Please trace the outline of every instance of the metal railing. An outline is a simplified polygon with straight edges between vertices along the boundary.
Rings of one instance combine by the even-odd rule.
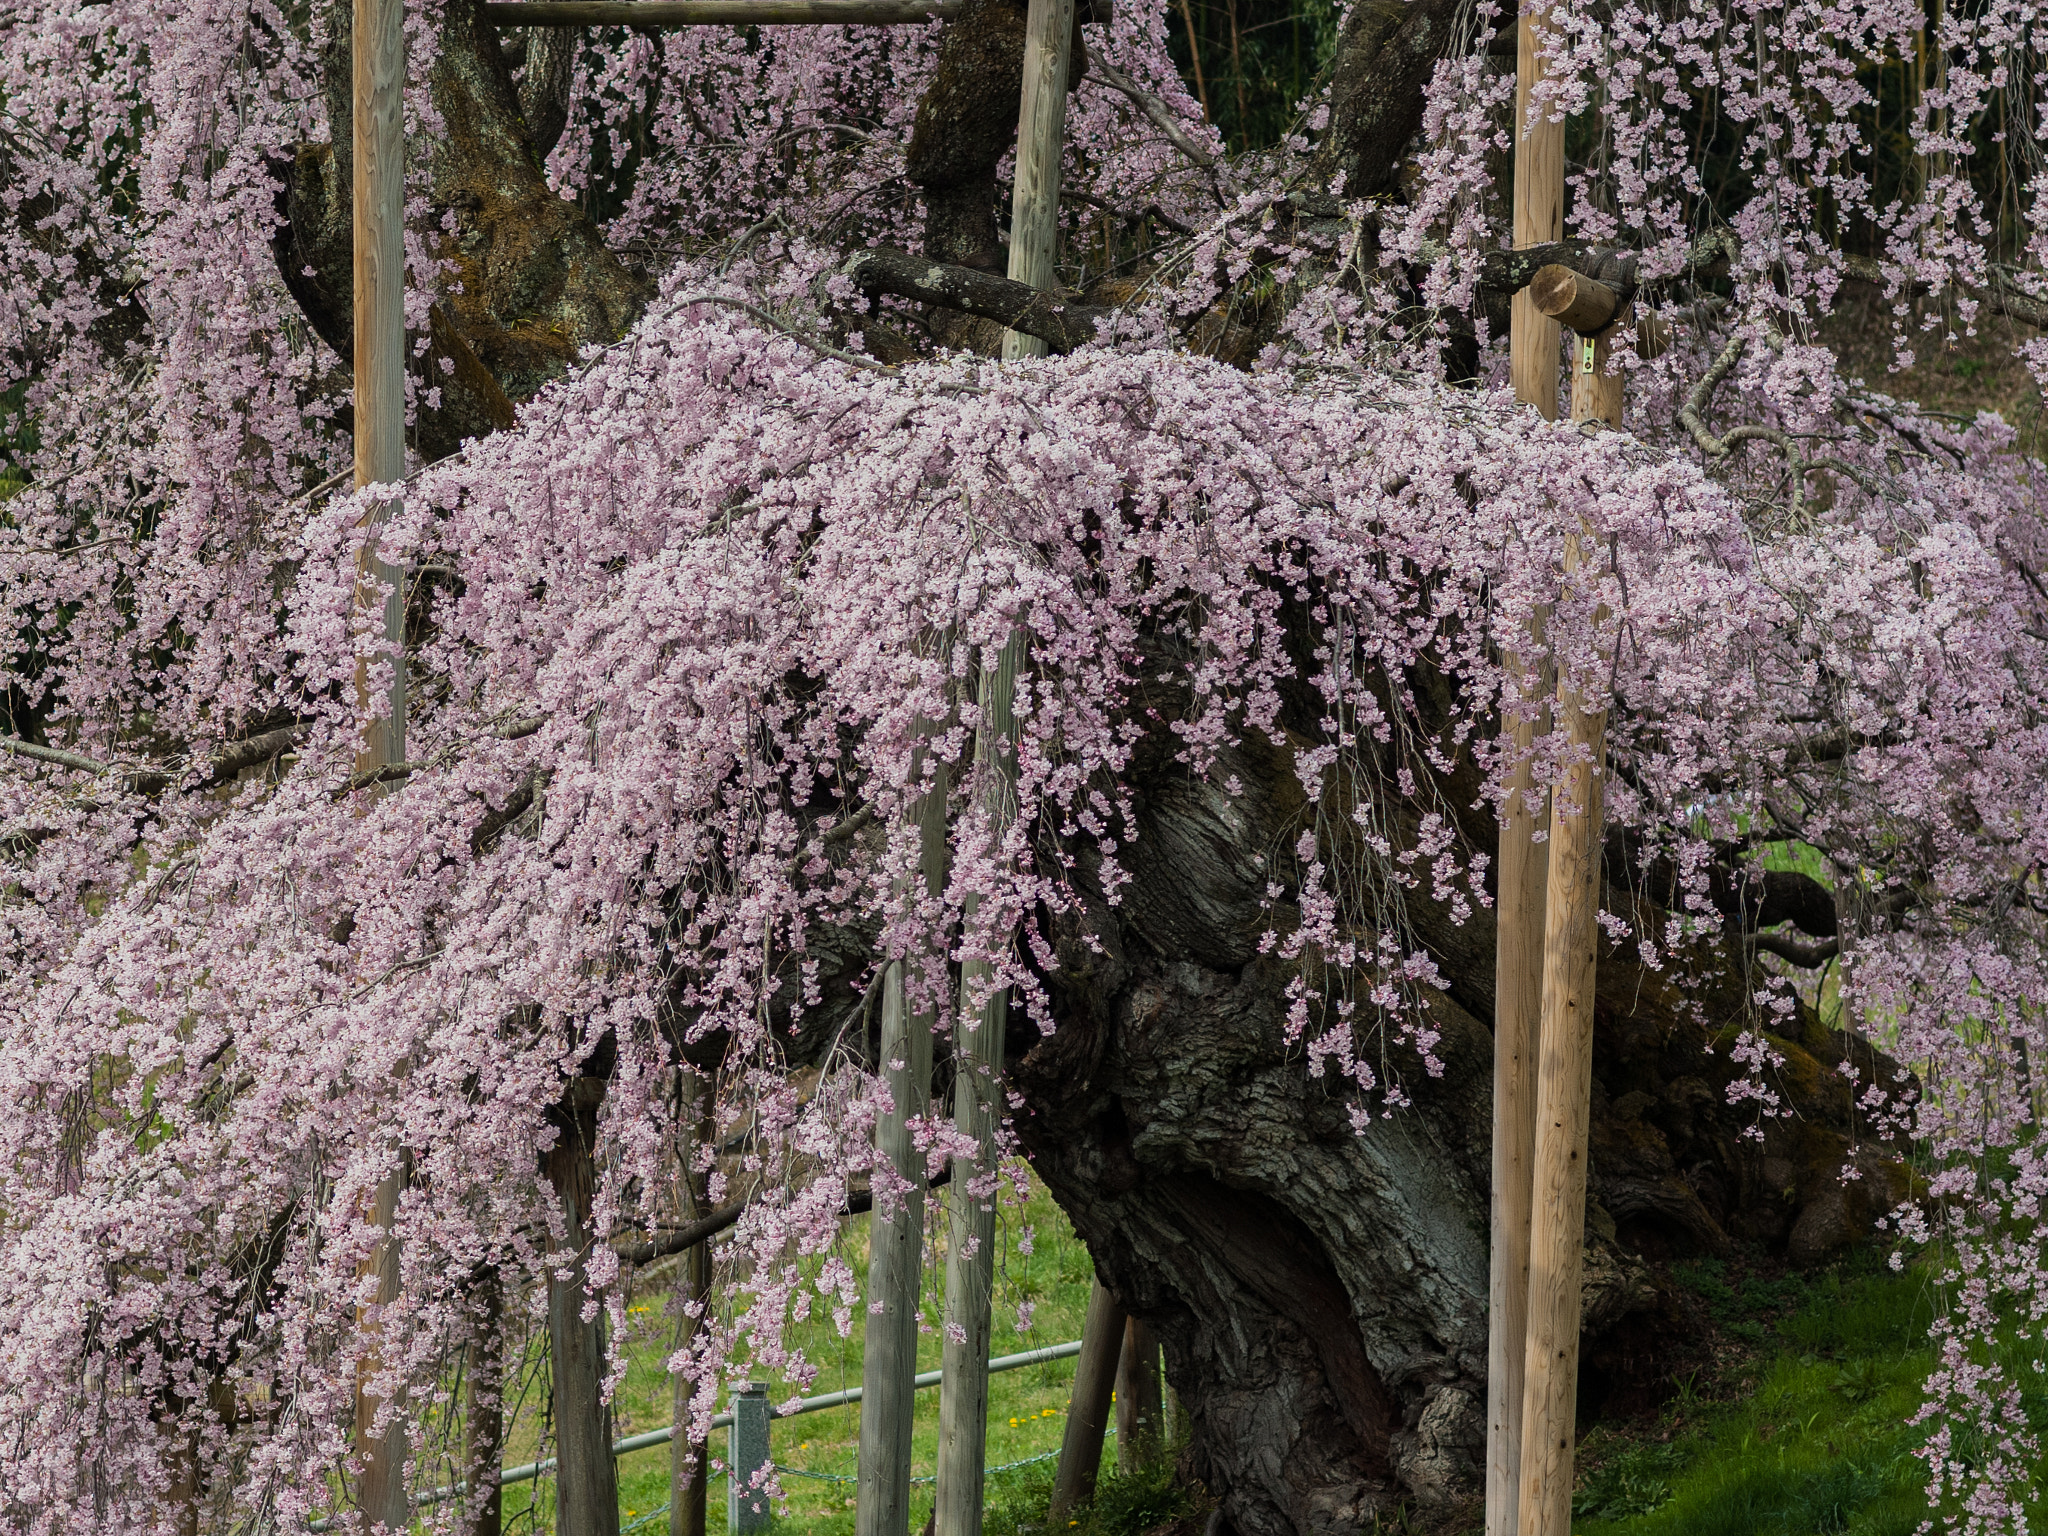
[[[993,1374],[1077,1356],[1082,1344],[1077,1340],[991,1359],[986,1368]],[[839,1407],[860,1401],[864,1389],[856,1387],[803,1399],[794,1408],[772,1417],[787,1417]],[[616,1457],[671,1442],[678,1428],[674,1424],[615,1441],[610,1451]],[[501,1469],[499,1487],[538,1479],[554,1470],[558,1461],[553,1457]],[[431,1507],[468,1493],[466,1480],[424,1493],[413,1502],[416,1509]],[[939,1369],[918,1374],[912,1383],[918,1391],[941,1384],[943,1373]],[[333,1528],[332,1516],[312,1521],[307,1529],[316,1536]],[[714,1416],[711,1429],[730,1428],[735,1416],[729,1412]]]

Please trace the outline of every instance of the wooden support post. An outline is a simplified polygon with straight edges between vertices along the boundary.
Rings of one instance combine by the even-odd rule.
[[[467,1408],[465,1428],[466,1536],[502,1536],[502,1490],[499,1484],[504,1445],[503,1284],[496,1266],[487,1269],[470,1290],[473,1325],[466,1384]]]
[[[1547,844],[1535,841],[1540,816],[1548,818],[1543,800],[1531,805],[1532,772],[1526,761],[1512,774],[1499,843],[1495,1001],[1486,1517],[1486,1536],[1516,1536],[1528,1281]],[[1548,731],[1548,707],[1540,715],[1507,723],[1511,749],[1525,758],[1537,736]],[[1519,677],[1522,700],[1548,696],[1544,681],[1511,652],[1505,659],[1507,669]],[[1529,637],[1531,650],[1540,649],[1544,638],[1539,627]]]
[[[1517,249],[1562,239],[1564,188],[1564,124],[1545,113],[1532,124],[1528,119],[1533,90],[1547,76],[1548,8],[1546,0],[1528,0],[1519,19],[1513,196],[1513,240]],[[1517,401],[1534,404],[1546,420],[1556,420],[1559,331],[1556,322],[1539,313],[1525,289],[1514,296],[1511,308],[1511,375]]]
[[[1128,1474],[1159,1461],[1163,1448],[1163,1413],[1158,1340],[1149,1324],[1133,1315],[1127,1321],[1115,1386],[1119,1471]]]
[[[503,0],[483,5],[485,22],[503,28],[571,28],[619,25],[662,29],[706,25],[919,25],[955,14],[962,0]]]
[[[892,1218],[877,1204],[871,1221],[868,1302],[860,1426],[856,1536],[908,1536],[926,1173],[912,1136],[911,1121],[927,1113],[931,1074],[933,1017],[928,1007],[912,1008],[906,995],[907,963],[892,960],[883,977],[880,1064],[891,1094],[891,1108],[877,1132],[880,1157],[911,1187]],[[923,895],[941,895],[947,870],[947,775],[942,763],[933,784],[916,805]],[[927,955],[919,996],[926,996],[942,969]]]
[[[1528,1075],[1537,1057],[1546,853],[1533,842],[1533,819],[1518,794],[1511,802],[1501,836],[1497,918],[1493,1188],[1489,1299],[1489,1385],[1486,1536],[1512,1536],[1518,1531],[1523,1387],[1520,1363],[1526,1351],[1526,1287],[1531,1199],[1529,1179],[1535,1094]],[[1548,0],[1526,0],[1518,19],[1512,205],[1514,245],[1520,248],[1557,241],[1563,234],[1564,125],[1546,110],[1530,120],[1533,94],[1548,72]],[[1512,297],[1510,375],[1517,401],[1534,405],[1545,420],[1556,420],[1559,328],[1523,288]],[[1526,750],[1534,726],[1513,727],[1517,749]]]
[[[354,1400],[354,1444],[360,1467],[356,1501],[369,1531],[380,1525],[392,1532],[403,1532],[410,1524],[410,1506],[404,1481],[408,1442],[403,1427],[393,1423],[380,1435],[373,1426],[383,1400],[368,1391],[367,1378],[380,1367],[375,1336],[378,1325],[364,1322],[372,1341],[361,1365]],[[399,1294],[400,1256],[398,1240],[392,1235],[398,1203],[404,1188],[406,1160],[399,1154],[397,1167],[377,1186],[370,1214],[372,1225],[386,1235],[378,1242],[366,1267],[378,1277],[373,1300],[379,1308],[393,1302]]]
[[[1541,267],[1526,289],[1538,310],[1577,334],[1579,339],[1573,350],[1571,422],[1597,421],[1618,429],[1622,424],[1625,378],[1609,368],[1609,340],[1623,327],[1632,327],[1638,356],[1646,359],[1660,354],[1669,344],[1670,329],[1657,315],[1646,313],[1638,320],[1623,308],[1621,295],[1614,288],[1558,263]]]
[[[1038,289],[1054,289],[1060,182],[1074,0],[1029,0],[1019,132],[1015,165],[1008,277]],[[1046,356],[1047,345],[1042,339],[1007,330],[1002,345],[1005,360]]]
[[[354,0],[352,23],[354,484],[395,483],[404,477],[403,166],[404,0]],[[381,503],[366,513],[358,559],[358,603],[372,603],[374,584],[389,585],[379,604],[393,673],[386,696],[372,699],[371,669],[359,663],[356,679],[358,709],[369,720],[357,771],[378,769],[404,758],[405,715],[404,602],[402,574],[378,559],[377,535],[393,508]],[[403,1429],[394,1424],[381,1436],[373,1427],[383,1403],[359,1382],[354,1404],[354,1442],[360,1468],[357,1503],[368,1525],[405,1530],[410,1512],[404,1480],[407,1444]],[[404,1183],[404,1153],[394,1147],[394,1167],[374,1192],[371,1220],[383,1235],[368,1263],[378,1276],[374,1300],[381,1306],[397,1299],[401,1264],[393,1228]],[[365,1378],[379,1366],[374,1342],[362,1366]]]
[[[679,1429],[671,1443],[670,1536],[707,1536],[709,1451],[708,1443],[690,1440],[687,1430],[696,1383],[680,1374],[674,1378],[671,1422]],[[681,1216],[686,1224],[699,1221],[709,1214],[708,1173],[697,1168],[697,1151],[716,1144],[715,1074],[685,1068],[685,1100],[680,1117],[687,1128],[681,1150]],[[707,1325],[712,1275],[711,1247],[709,1239],[695,1243],[681,1254],[677,1279],[685,1301],[697,1303],[701,1311],[694,1317],[685,1311],[679,1318],[677,1348],[689,1348]]]
[[[606,1371],[603,1311],[585,1321],[586,1255],[594,1238],[590,1226],[596,1179],[594,1151],[604,1084],[600,1079],[581,1077],[570,1080],[557,1120],[558,1138],[545,1157],[546,1174],[562,1207],[573,1257],[565,1278],[550,1267],[547,1296],[554,1429],[557,1443],[557,1529],[580,1536],[617,1536],[619,1520],[611,1411],[602,1394]]]
[[[1577,757],[1554,790],[1551,809],[1534,1162],[1534,1181],[1519,1503],[1519,1536],[1570,1536],[1594,1005],[1601,873],[1605,713],[1584,710],[1577,687],[1560,677],[1556,710]],[[1564,559],[1567,583],[1583,567],[1583,539],[1568,539]]]
[[[1125,1334],[1126,1315],[1117,1300],[1098,1278],[1094,1283],[1084,1321],[1081,1345],[1049,1510],[1055,1528],[1075,1510],[1092,1502]]]
[[[963,962],[954,1039],[954,1124],[978,1148],[975,1168],[956,1165],[948,1185],[949,1228],[934,1536],[980,1536],[982,1527],[988,1376],[994,1260],[994,1202],[974,1189],[977,1176],[994,1171],[994,1131],[1002,1110],[1001,1081],[1008,998],[1003,988],[992,989],[993,967],[984,959]],[[1024,634],[1018,631],[981,675],[974,757],[974,791],[987,821],[992,844],[1000,845],[1017,814],[1014,688],[1027,648]],[[962,910],[965,923],[973,924],[978,904],[971,897]]]

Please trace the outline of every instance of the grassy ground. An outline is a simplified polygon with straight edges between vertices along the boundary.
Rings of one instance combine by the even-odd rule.
[[[1043,1189],[1035,1185],[1027,1207],[1004,1213],[1010,1236],[1000,1241],[994,1353],[1012,1353],[1079,1338],[1093,1271],[1087,1252]],[[778,1466],[820,1476],[784,1475],[786,1528],[826,1536],[853,1532],[854,1486],[850,1480],[857,1465],[858,1406],[776,1420],[771,1441]],[[1057,1450],[1072,1382],[1073,1361],[1063,1360],[991,1377],[988,1458],[993,1467]],[[624,1345],[630,1368],[617,1405],[617,1433],[622,1437],[672,1422],[670,1390],[664,1367],[669,1337],[663,1293],[635,1294]],[[805,1395],[817,1395],[860,1384],[863,1352],[859,1317],[849,1338],[840,1339],[828,1315],[816,1316],[795,1330],[795,1338],[821,1370]],[[669,1450],[665,1446],[627,1455],[619,1461],[621,1511],[629,1522],[663,1507],[669,1496]],[[553,1531],[550,1482],[506,1490],[506,1530],[523,1536]],[[991,1475],[989,1501],[1005,1508],[1043,1507],[1051,1462]],[[914,1475],[930,1476],[936,1453],[938,1391],[930,1388],[918,1395]],[[516,1418],[506,1462],[531,1461],[541,1426],[538,1404],[529,1401]],[[938,1298],[928,1278],[920,1371],[939,1366]],[[839,1252],[865,1280],[868,1217],[850,1220]],[[913,1489],[913,1530],[920,1527],[930,1506],[931,1488],[926,1483]],[[722,1529],[725,1486],[721,1478],[712,1484],[713,1529]],[[1029,1333],[1014,1330],[1019,1302],[1036,1305]],[[1033,1229],[1032,1253],[1016,1253],[1015,1230],[1020,1224]],[[771,1378],[771,1402],[788,1395],[786,1385]],[[714,1452],[724,1451],[722,1430],[714,1436]],[[1114,1463],[1113,1439],[1104,1464]]]
[[[1697,1370],[1681,1373],[1668,1406],[1653,1419],[1594,1426],[1582,1436],[1574,1536],[1910,1536],[1928,1516],[1914,1415],[1933,1356],[1927,1338],[1936,1298],[1923,1270],[1893,1274],[1870,1260],[1808,1277],[1739,1258],[1675,1265],[1671,1276],[1690,1296],[1708,1335]],[[1112,1439],[1095,1507],[1056,1534],[1045,1519],[1053,1463],[1030,1460],[1058,1448],[1073,1375],[1070,1359],[992,1377],[989,1462],[1029,1464],[990,1476],[988,1536],[1122,1536],[1199,1530],[1206,1499],[1199,1490],[1178,1486],[1168,1466],[1117,1474]],[[1033,1252],[1019,1256],[1010,1239],[997,1299],[998,1354],[1078,1338],[1092,1272],[1085,1250],[1043,1190],[1035,1187],[1028,1206],[1005,1220],[1033,1228]],[[788,1496],[780,1527],[822,1536],[851,1536],[859,1409],[845,1408],[776,1421],[772,1445]],[[634,1297],[617,1433],[630,1434],[670,1422],[663,1295],[657,1291]],[[621,1514],[665,1532],[669,1452],[663,1447],[621,1458]],[[825,1316],[800,1326],[797,1337],[821,1369],[813,1394],[859,1384],[861,1331],[843,1340]],[[507,1489],[507,1532],[536,1536],[553,1531],[550,1482]],[[937,1391],[918,1397],[916,1471],[929,1477],[935,1455]],[[1445,1512],[1432,1519],[1396,1515],[1381,1523],[1382,1532],[1461,1533],[1474,1522]],[[541,1425],[531,1401],[517,1417],[507,1461],[531,1460]],[[938,1364],[937,1297],[927,1294],[920,1368]],[[840,1253],[864,1276],[867,1222],[850,1222]],[[1035,1302],[1035,1324],[1026,1336],[1014,1332],[1017,1302]],[[928,1483],[914,1490],[913,1530],[921,1528],[931,1497]],[[2048,1424],[2048,1391],[2025,1401],[2037,1428]],[[724,1483],[713,1483],[712,1529],[723,1529]]]
[[[1709,1262],[1675,1267],[1674,1277],[1694,1293],[1714,1323],[1720,1343],[1714,1363],[1678,1382],[1676,1395],[1657,1423],[1597,1427],[1583,1439],[1575,1536],[1908,1536],[1929,1518],[1923,1464],[1914,1454],[1925,1433],[1911,1423],[1934,1355],[1927,1339],[1935,1301],[1926,1273],[1913,1268],[1898,1276],[1870,1266],[1813,1278],[1762,1273]],[[2025,1404],[2037,1428],[2048,1419],[2048,1395],[2036,1395]]]

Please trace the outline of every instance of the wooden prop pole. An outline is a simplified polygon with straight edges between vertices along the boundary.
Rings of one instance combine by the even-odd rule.
[[[709,1171],[696,1167],[697,1149],[716,1145],[715,1073],[687,1070],[684,1084],[686,1099],[682,1117],[690,1128],[682,1145],[681,1197],[684,1221],[696,1224],[710,1214]],[[710,1467],[708,1444],[679,1431],[671,1441],[670,1536],[707,1536]],[[707,1239],[682,1251],[677,1278],[687,1299],[706,1308],[694,1318],[685,1313],[678,1320],[678,1348],[689,1348],[708,1325],[712,1275],[711,1246]],[[688,1424],[696,1383],[679,1373],[672,1382],[672,1423],[680,1427]]]
[[[1513,240],[1517,249],[1562,239],[1564,188],[1564,124],[1544,114],[1529,122],[1531,94],[1547,74],[1548,7],[1543,0],[1532,0],[1522,12],[1518,26],[1515,143],[1513,182]],[[1534,404],[1545,419],[1556,420],[1559,329],[1555,321],[1539,313],[1525,290],[1515,294],[1511,308],[1511,375],[1517,401]]]
[[[483,6],[484,20],[499,27],[583,27],[621,25],[639,27],[668,28],[704,25],[881,25],[920,24],[956,14],[962,0],[505,0]]]
[[[352,27],[354,410],[355,485],[396,482],[404,475],[403,178],[404,0],[354,0]],[[391,505],[381,503],[366,514],[358,557],[359,603],[371,603],[374,583],[389,586],[380,603],[393,674],[385,697],[372,699],[371,669],[359,663],[356,678],[358,708],[370,720],[356,768],[373,771],[404,759],[405,709],[403,575],[377,557],[378,531],[391,515]],[[354,1441],[359,1464],[358,1506],[368,1524],[404,1530],[410,1515],[403,1474],[408,1449],[403,1429],[392,1424],[380,1435],[374,1425],[383,1403],[359,1380],[354,1407]],[[400,1267],[396,1238],[391,1235],[404,1182],[403,1153],[374,1193],[371,1220],[383,1234],[368,1263],[377,1276],[375,1300],[380,1306],[397,1299]],[[364,1379],[378,1368],[374,1338],[362,1368]]]
[[[1522,793],[1512,796],[1501,832],[1497,909],[1494,1126],[1489,1298],[1489,1360],[1486,1536],[1513,1536],[1518,1527],[1528,1257],[1535,1088],[1531,1076],[1537,1058],[1547,855],[1533,839],[1537,825]],[[1564,186],[1564,125],[1544,111],[1531,121],[1531,97],[1547,73],[1546,0],[1528,0],[1518,19],[1513,181],[1513,240],[1517,249],[1561,239]],[[1514,294],[1511,306],[1511,377],[1517,401],[1534,405],[1547,421],[1557,415],[1558,324],[1535,306],[1526,288]],[[1524,721],[1509,728],[1516,750],[1526,752],[1536,724]],[[1526,771],[1514,787],[1526,789]]]
[[[1094,1282],[1084,1322],[1081,1345],[1049,1510],[1055,1528],[1075,1510],[1091,1503],[1099,1472],[1102,1448],[1125,1337],[1126,1315],[1115,1297],[1098,1279]]]
[[[931,1074],[933,1017],[928,1008],[912,1009],[906,996],[906,963],[894,960],[883,975],[880,1057],[892,1104],[878,1131],[878,1152],[910,1188],[893,1218],[886,1218],[878,1201],[871,1223],[869,1289],[860,1426],[856,1536],[908,1536],[926,1170],[913,1141],[911,1121],[927,1113]],[[942,764],[933,786],[916,804],[923,895],[941,895],[947,873],[947,778]]]
[[[584,1318],[587,1300],[586,1257],[596,1237],[590,1227],[597,1180],[595,1153],[598,1117],[606,1087],[600,1078],[572,1078],[557,1118],[558,1138],[545,1156],[545,1174],[561,1205],[573,1258],[564,1277],[551,1266],[546,1289],[556,1455],[556,1520],[559,1531],[577,1536],[617,1536],[620,1524],[611,1410],[603,1395],[606,1366],[605,1312]]]
[[[1547,796],[1531,804],[1532,773],[1525,760],[1511,778],[1498,856],[1494,1094],[1489,1312],[1488,1434],[1486,1536],[1516,1536],[1528,1287],[1537,1062],[1542,974],[1542,940],[1548,845],[1535,841],[1540,816],[1547,821]],[[1549,731],[1548,705],[1537,716],[1508,722],[1511,749],[1525,759],[1536,737]],[[1544,679],[1528,669],[1520,656],[1506,656],[1507,669],[1520,677],[1522,699],[1548,697]],[[1541,628],[1529,636],[1533,647],[1542,646]]]
[[[1006,990],[992,987],[994,969],[986,959],[972,959],[962,963],[955,1038],[954,1129],[976,1144],[975,1170],[956,1167],[948,1186],[949,1228],[934,1536],[981,1536],[995,1228],[993,1196],[975,1192],[976,1175],[994,1171],[994,1131],[1001,1112],[1001,1075],[1008,1000]],[[981,672],[974,758],[975,788],[994,844],[1000,845],[1017,815],[1014,686],[1025,657],[1025,636],[1014,633],[991,668]],[[963,906],[963,920],[971,926],[979,904],[972,896]]]
[[[1019,132],[1015,166],[1008,277],[1036,289],[1053,289],[1070,44],[1073,30],[1074,0],[1029,0]],[[1045,356],[1046,341],[1015,331],[1004,332],[1003,355],[1006,360]]]
[[[504,1341],[502,1277],[494,1266],[485,1272],[470,1291],[475,1330],[468,1363],[465,1435],[467,1502],[464,1536],[502,1536],[502,1490],[499,1485],[504,1445],[503,1427]]]
[[[1159,1342],[1150,1325],[1135,1316],[1128,1318],[1116,1379],[1115,1397],[1119,1472],[1128,1475],[1159,1460],[1163,1450],[1163,1415]]]
[[[1555,789],[1551,808],[1534,1161],[1534,1180],[1518,1519],[1520,1536],[1570,1536],[1594,1005],[1600,893],[1605,713],[1584,710],[1578,690],[1561,677],[1556,711],[1577,756]],[[1583,567],[1583,538],[1574,537],[1565,544],[1566,583]]]

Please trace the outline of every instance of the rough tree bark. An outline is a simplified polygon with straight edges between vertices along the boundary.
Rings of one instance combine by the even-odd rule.
[[[1104,1281],[1162,1340],[1169,1380],[1192,1418],[1191,1462],[1242,1536],[1351,1532],[1396,1501],[1445,1501],[1479,1486],[1484,1435],[1493,924],[1482,910],[1461,925],[1411,892],[1410,918],[1450,984],[1432,1007],[1444,1072],[1432,1079],[1408,1052],[1387,1053],[1414,1105],[1353,1131],[1345,1086],[1314,1075],[1284,1027],[1293,965],[1259,949],[1271,857],[1312,823],[1290,759],[1313,725],[1284,745],[1247,743],[1197,781],[1156,744],[1136,765],[1141,835],[1124,850],[1133,879],[1114,908],[1096,898],[1060,928],[1053,1034],[1017,1045],[1010,1072],[1026,1103],[1018,1128],[1034,1164],[1087,1243]],[[1676,1324],[1643,1259],[1717,1252],[1739,1237],[1813,1260],[1855,1239],[1904,1188],[1886,1148],[1855,1143],[1847,1089],[1830,1068],[1852,1049],[1867,1072],[1880,1064],[1869,1050],[1807,1020],[1779,1084],[1798,1113],[1749,1142],[1723,1091],[1734,1070],[1711,1045],[1750,1019],[1741,978],[1732,969],[1686,980],[1644,968],[1629,949],[1608,948],[1599,975],[1581,1413],[1642,1400]],[[1610,865],[1609,910],[1649,915]],[[1446,784],[1442,805],[1471,806],[1477,786],[1469,777]],[[1491,852],[1490,817],[1467,815],[1463,833]],[[1413,830],[1413,804],[1390,800],[1387,821]],[[1845,1187],[1837,1174],[1850,1161],[1865,1178]]]

